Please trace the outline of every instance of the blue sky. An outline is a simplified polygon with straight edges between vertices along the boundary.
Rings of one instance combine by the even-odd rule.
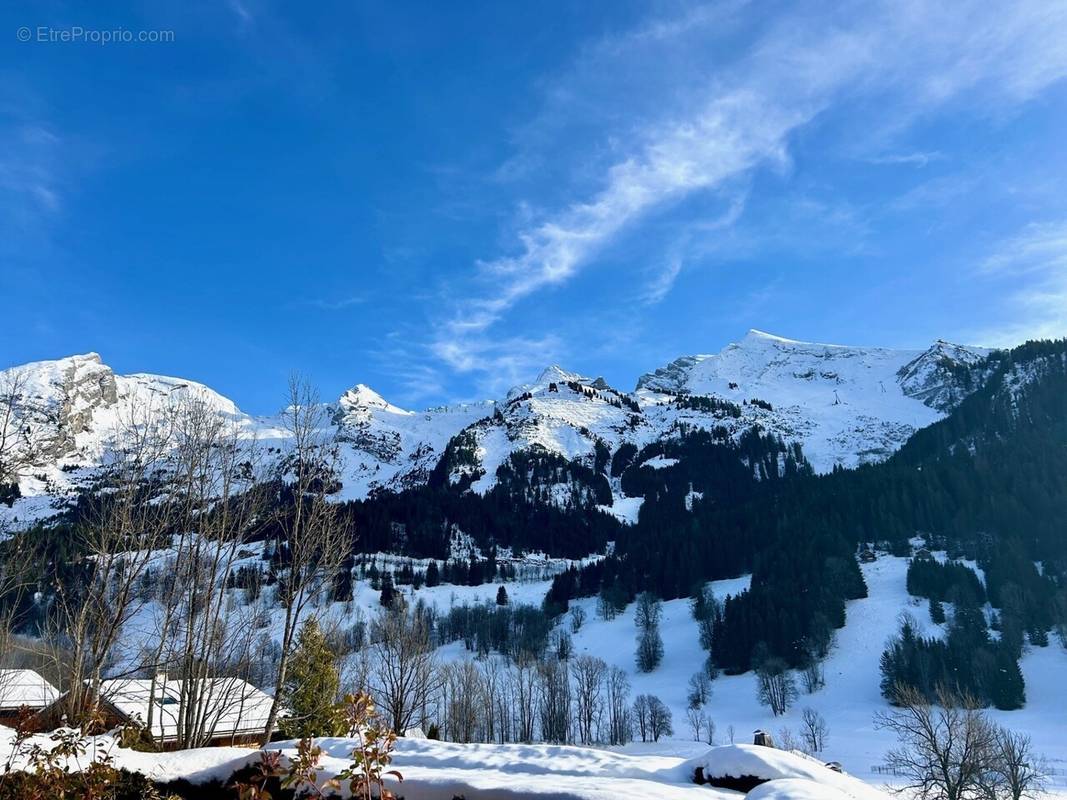
[[[201,380],[255,413],[276,409],[291,369],[309,374],[327,399],[360,381],[408,407],[495,396],[554,361],[630,389],[638,375],[684,353],[716,351],[752,327],[806,340],[921,347],[936,338],[996,346],[1067,333],[1067,4],[1047,2],[734,3],[267,2],[84,4],[45,2],[4,6],[0,69],[0,365],[96,350],[119,372],[149,371]],[[49,41],[78,26],[84,30],[173,31],[168,43]]]

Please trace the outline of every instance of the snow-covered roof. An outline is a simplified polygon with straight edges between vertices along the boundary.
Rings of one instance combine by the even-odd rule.
[[[24,706],[33,709],[43,708],[53,702],[59,695],[59,691],[35,671],[27,669],[1,669],[0,674],[0,708],[5,710],[16,709]]]
[[[197,694],[203,706],[204,729],[216,737],[222,737],[254,733],[265,728],[272,701],[271,697],[250,684],[238,678],[227,677],[203,680]],[[183,680],[159,679],[155,688],[153,721],[150,733],[157,742],[177,739],[179,731],[179,710],[182,706]],[[147,724],[151,681],[147,679],[116,679],[102,682],[101,696],[129,719]]]

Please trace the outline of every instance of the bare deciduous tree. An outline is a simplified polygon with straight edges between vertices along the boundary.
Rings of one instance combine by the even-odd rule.
[[[690,706],[686,712],[687,721],[693,736],[694,741],[701,741],[701,732],[704,730],[706,718],[700,707],[696,707]]]
[[[622,745],[628,743],[632,735],[633,723],[629,708],[630,684],[626,672],[618,667],[611,667],[608,673],[606,684],[607,690],[608,723],[609,733],[609,744],[616,745]]]
[[[770,708],[776,717],[785,714],[789,707],[796,698],[797,693],[794,679],[785,662],[780,659],[772,657],[762,661],[756,668],[759,701]]]
[[[22,470],[36,463],[40,450],[44,443],[40,436],[36,435],[31,421],[27,395],[28,375],[21,370],[11,369],[0,373],[0,485],[16,483]]]
[[[811,637],[805,637],[802,643],[802,666],[801,673],[805,691],[811,695],[825,684],[824,671],[820,647],[818,643]]]
[[[711,681],[706,672],[701,670],[690,677],[688,687],[687,701],[690,708],[699,708],[707,704],[710,699],[712,694]]]
[[[1028,735],[999,728],[995,734],[991,772],[988,783],[992,796],[1020,800],[1036,798],[1044,793],[1045,785],[1050,771],[1044,758],[1034,752],[1031,739]]]
[[[171,442],[169,425],[154,422],[151,409],[136,409],[134,419],[124,420],[115,438],[101,482],[103,489],[92,498],[89,510],[84,512],[75,533],[83,553],[74,567],[81,577],[73,586],[56,575],[54,607],[50,622],[55,656],[66,679],[66,713],[72,723],[95,715],[105,668],[116,658],[127,626],[145,604],[146,598],[140,588],[143,574],[168,535],[174,520],[174,505],[158,493],[150,478],[166,469]]]
[[[633,712],[634,722],[642,742],[647,742],[650,734],[650,695],[642,694],[635,698],[633,706]]]
[[[150,676],[147,730],[154,732],[161,709],[154,697],[164,692],[177,699],[177,709],[167,709],[179,748],[201,746],[213,737],[219,717],[244,703],[247,686],[236,678],[251,677],[255,636],[254,607],[234,604],[227,590],[247,532],[263,511],[263,493],[257,478],[258,450],[255,440],[244,438],[240,429],[202,402],[194,398],[176,404],[168,413],[170,452],[165,495],[152,504],[169,510],[167,546],[154,556],[165,575],[160,587],[153,622],[156,641],[151,651],[146,653],[139,669]]]
[[[634,717],[643,742],[648,740],[657,741],[662,735],[673,735],[672,718],[670,710],[657,696],[643,694],[636,697],[634,704]]]
[[[829,736],[829,727],[822,715],[811,708],[805,708],[802,713],[802,726],[801,733],[807,749],[811,754],[823,752]]]
[[[484,703],[484,741],[505,743],[510,740],[510,705],[506,696],[506,674],[500,659],[489,656],[482,661],[480,670],[481,690]]]
[[[714,720],[709,716],[705,715],[704,721],[705,739],[706,743],[710,745],[715,745],[716,741],[716,726]]]
[[[570,739],[570,731],[572,719],[571,693],[567,665],[557,659],[551,659],[540,664],[538,671],[538,696],[540,717],[541,737],[544,741],[555,743],[567,743]]]
[[[483,700],[480,690],[480,678],[477,666],[470,659],[445,664],[441,669],[442,730],[446,739],[456,742],[469,743],[480,739],[479,733],[483,725]]]
[[[576,634],[579,633],[586,619],[586,613],[584,607],[575,604],[570,611],[570,625],[572,632]]]
[[[325,407],[320,404],[316,393],[307,382],[293,376],[289,381],[288,404],[283,414],[283,424],[289,439],[289,449],[283,465],[282,493],[288,495],[291,502],[279,504],[279,512],[274,522],[279,541],[288,555],[288,570],[283,581],[279,582],[278,598],[284,610],[280,646],[281,655],[275,677],[274,698],[264,732],[264,744],[268,743],[277,721],[280,699],[296,635],[308,606],[331,581],[351,549],[351,537],[345,517],[327,497],[333,490],[339,456],[336,442],[324,433],[329,421]]]
[[[602,659],[584,653],[572,661],[570,669],[574,687],[575,717],[577,725],[578,739],[581,744],[591,744],[599,741],[604,707],[603,695],[604,685],[608,670],[607,665]]]
[[[897,734],[898,746],[887,754],[886,764],[906,782],[901,788],[920,800],[971,800],[985,797],[987,780],[992,770],[992,755],[996,733],[972,699],[958,697],[944,690],[938,692],[936,705],[932,704],[918,691],[912,687],[897,686],[894,693],[894,710],[875,714],[876,725]]]
[[[673,735],[673,722],[671,710],[656,696],[649,696],[649,732],[654,742],[658,742],[661,737]]]
[[[802,741],[798,739],[793,730],[788,727],[784,726],[778,730],[776,746],[780,749],[788,751],[803,751]]]
[[[530,658],[524,656],[517,658],[509,674],[509,693],[512,699],[515,719],[515,736],[518,741],[528,743],[533,741],[536,721],[536,705],[538,673],[536,663]]]
[[[430,636],[430,625],[424,613],[395,607],[391,609],[383,609],[371,627],[371,650],[370,681],[375,695],[381,705],[391,729],[401,734],[413,726],[424,722],[425,712],[441,681],[434,650]]]

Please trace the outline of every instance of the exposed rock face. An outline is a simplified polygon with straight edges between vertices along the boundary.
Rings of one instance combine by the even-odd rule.
[[[71,363],[64,372],[60,392],[62,399],[59,411],[57,444],[62,449],[52,457],[70,456],[77,450],[76,435],[91,432],[93,416],[98,409],[115,405],[118,401],[118,391],[115,376],[112,370],[101,362],[99,355],[93,353],[84,357],[71,359]]]
[[[18,384],[22,390],[16,404],[16,413],[29,433],[28,439],[34,442],[39,459],[43,462],[53,462],[76,456],[79,451],[78,437],[91,431],[95,411],[117,404],[118,388],[113,371],[101,362],[99,355],[90,353],[54,361],[28,365],[18,371]],[[9,381],[16,376],[12,372]]]
[[[690,372],[694,366],[710,356],[706,355],[690,355],[679,357],[665,366],[643,375],[637,381],[636,389],[677,393],[683,391]]]
[[[975,389],[983,376],[975,374],[972,368],[988,355],[990,351],[982,348],[966,347],[939,340],[934,345],[900,369],[898,373],[898,382],[905,395],[918,399],[927,405],[942,412],[950,411]]]
[[[119,429],[140,416],[162,414],[168,406],[185,399],[194,399],[229,419],[249,427],[252,419],[241,413],[232,402],[200,384],[173,378],[145,374],[117,375],[95,352],[52,361],[36,362],[2,372],[4,384],[20,386],[14,412],[26,431],[40,466],[89,465],[97,463]]]

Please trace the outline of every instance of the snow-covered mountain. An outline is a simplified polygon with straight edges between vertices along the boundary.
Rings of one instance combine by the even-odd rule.
[[[193,397],[218,413],[245,424],[250,421],[233,402],[201,384],[186,380],[145,374],[116,375],[95,352],[51,361],[36,362],[5,372],[3,385],[17,386],[9,382],[17,375],[21,381],[17,384],[22,424],[35,430],[34,440],[45,445],[41,455],[45,463],[59,466],[95,463],[101,459],[110,439],[122,425],[134,422],[180,397]]]
[[[752,330],[739,342],[729,345],[716,355],[686,356],[638,379],[638,396],[666,392],[718,397],[738,403],[755,399],[772,404],[773,412],[746,416],[787,441],[799,441],[816,471],[825,473],[838,464],[847,467],[887,458],[917,429],[933,423],[962,400],[973,389],[968,368],[980,362],[990,351],[938,341],[925,351],[831,345],[800,342]]]
[[[916,430],[944,416],[976,386],[975,369],[988,351],[938,341],[924,351],[804,343],[753,331],[715,355],[687,355],[641,377],[632,393],[554,365],[497,401],[440,407],[418,412],[394,406],[369,387],[359,383],[330,405],[330,418],[344,452],[343,499],[363,498],[379,490],[397,490],[426,482],[446,453],[449,479],[482,494],[495,484],[498,469],[516,452],[546,452],[599,473],[623,444],[638,448],[695,429],[725,429],[735,438],[753,427],[800,445],[815,470],[821,472],[887,458]],[[180,398],[195,397],[249,435],[271,440],[282,435],[277,420],[248,416],[231,401],[198,382],[146,374],[118,375],[94,353],[24,365],[1,374],[8,384],[17,372],[23,381],[19,406],[20,420],[44,446],[34,467],[23,471],[21,486],[26,497],[67,493],[85,470],[100,465],[121,426]],[[633,507],[612,482],[614,512],[632,518]]]
[[[377,392],[360,383],[343,394],[335,404],[331,417],[336,427],[339,440],[345,444],[344,457],[345,468],[342,496],[347,499],[363,498],[376,489],[398,489],[425,482],[439,460],[450,439],[465,428],[494,412],[495,404],[491,402],[438,407],[422,412],[408,411],[387,402]]]

